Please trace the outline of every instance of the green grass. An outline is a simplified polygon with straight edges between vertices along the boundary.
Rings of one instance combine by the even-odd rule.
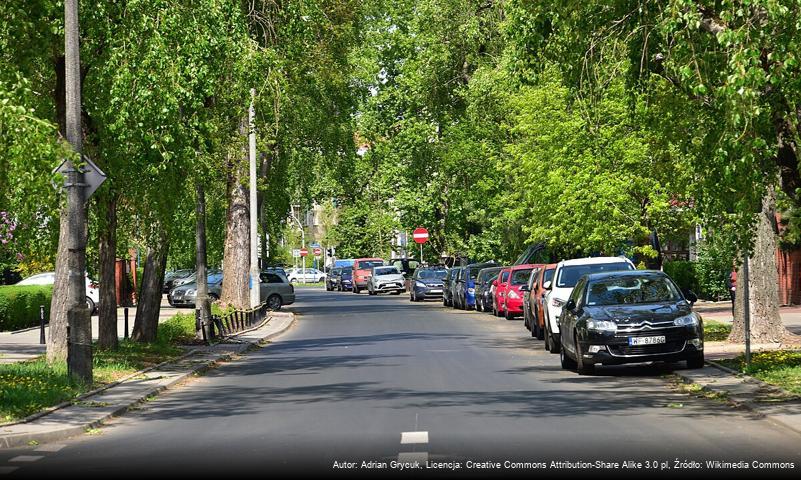
[[[12,364],[0,365],[0,421],[6,422],[20,419],[47,408],[74,399],[81,394],[123,378],[140,370],[180,356],[185,351],[177,345],[193,342],[195,321],[193,314],[179,314],[159,325],[157,341],[148,345],[128,340],[120,342],[118,350],[107,350],[95,349],[93,353],[93,365],[94,383],[90,385],[73,381],[68,376],[65,362],[48,365],[43,356],[30,361]]]
[[[717,362],[727,367],[741,372],[797,395],[801,395],[801,351],[797,350],[776,350],[778,351],[760,352],[752,354],[750,367],[746,369],[744,355],[731,359],[719,360]]]
[[[711,320],[704,320],[704,341],[725,341],[728,337],[731,331],[732,325]]]

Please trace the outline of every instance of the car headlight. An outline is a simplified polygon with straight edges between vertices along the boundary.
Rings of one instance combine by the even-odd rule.
[[[679,317],[674,320],[674,325],[679,326],[694,326],[699,324],[699,319],[697,314],[693,312],[687,315]]]
[[[516,299],[520,298],[520,296],[516,291],[512,290],[511,290],[508,295],[509,298]]]
[[[566,302],[565,301],[554,297],[551,302],[551,305],[555,307],[560,308],[564,306]]]
[[[196,290],[192,289],[189,289],[185,291],[185,295],[194,295],[196,294]]]
[[[617,328],[617,324],[613,321],[609,321],[589,320],[587,323],[587,329],[589,330],[601,332],[616,332]]]
[[[468,288],[468,290],[467,290],[469,294],[475,294],[475,288]]]

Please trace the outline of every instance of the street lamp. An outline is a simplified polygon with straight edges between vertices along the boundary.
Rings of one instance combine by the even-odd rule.
[[[296,222],[299,229],[301,233],[302,239],[302,249],[305,249],[305,232],[303,228],[302,224],[298,218],[294,214],[294,210],[296,206],[300,211],[300,205],[293,205],[290,214],[290,218]],[[305,284],[306,269],[305,266],[305,256],[301,256],[302,260],[302,272],[301,281]]]

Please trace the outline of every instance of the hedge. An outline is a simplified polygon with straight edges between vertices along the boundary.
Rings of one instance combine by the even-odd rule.
[[[48,319],[52,294],[52,285],[42,286],[0,286],[0,331],[13,331],[39,325],[40,311],[40,305],[45,305],[45,318]]]

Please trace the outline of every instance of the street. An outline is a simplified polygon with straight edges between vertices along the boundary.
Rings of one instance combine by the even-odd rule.
[[[328,474],[347,473],[333,468],[335,462],[391,462],[400,458],[458,463],[463,471],[467,462],[636,461],[668,461],[673,474],[675,461],[793,462],[797,466],[801,460],[801,437],[796,433],[714,400],[692,397],[670,389],[667,366],[599,367],[597,376],[587,377],[560,369],[558,356],[545,353],[541,343],[530,338],[518,319],[510,321],[479,313],[443,309],[440,303],[411,304],[406,296],[370,296],[299,288],[297,303],[289,309],[299,315],[297,325],[275,342],[162,395],[89,435],[55,445],[0,451],[0,471],[14,464],[13,476],[58,475],[116,476],[127,473],[210,475],[244,471],[264,473],[314,471]],[[473,467],[472,472],[487,473],[485,469]],[[791,475],[791,468],[776,473]],[[515,470],[498,469],[506,475]]]

